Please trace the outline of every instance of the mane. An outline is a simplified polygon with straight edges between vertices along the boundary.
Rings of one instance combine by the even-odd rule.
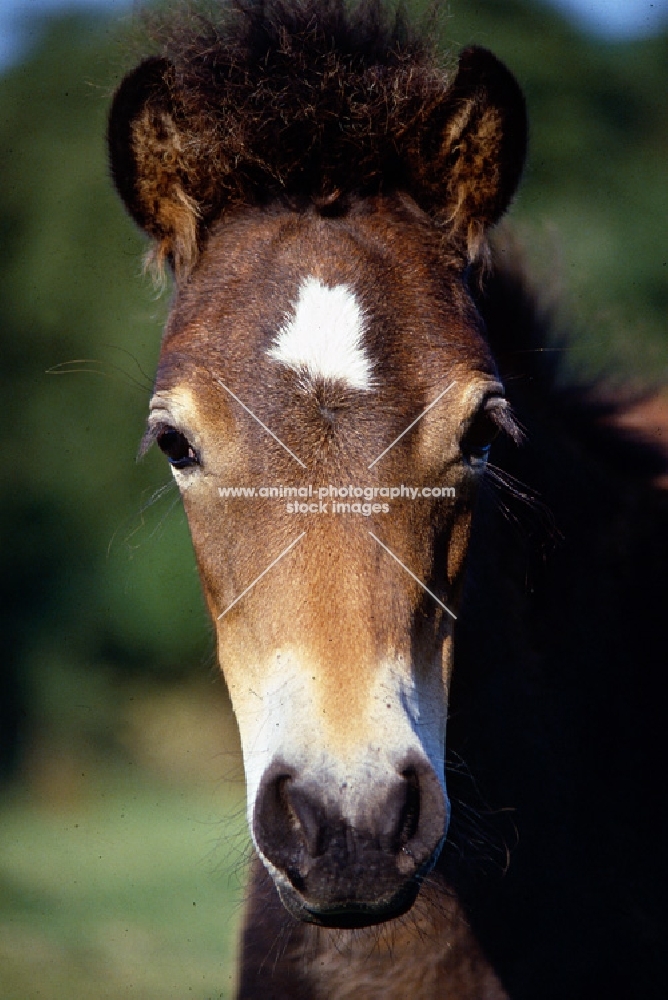
[[[447,744],[447,782],[453,805],[452,820],[439,868],[463,902],[474,929],[503,969],[519,935],[533,933],[541,906],[522,911],[526,898],[556,898],[555,912],[570,912],[569,886],[588,884],[593,859],[614,826],[617,859],[643,828],[648,844],[654,830],[646,819],[656,777],[651,762],[664,754],[656,704],[665,705],[666,677],[654,667],[658,651],[664,649],[667,491],[656,484],[668,471],[668,448],[622,423],[628,409],[656,395],[658,385],[620,390],[610,380],[579,377],[565,361],[573,334],[561,330],[552,304],[532,288],[525,264],[511,243],[496,241],[491,271],[473,289],[512,409],[525,435],[520,446],[501,434],[493,445],[489,468],[479,494],[469,548],[467,577],[457,626]],[[496,895],[516,902],[496,924],[488,901]],[[589,927],[609,921],[609,897],[618,905],[616,881],[610,897],[602,893],[599,913]],[[629,792],[625,816],[616,813],[620,786]],[[555,942],[562,931],[546,917],[547,935]],[[586,951],[572,961],[586,971],[591,957]],[[651,919],[664,920],[658,908]]]
[[[603,463],[611,474],[621,475],[628,481],[650,485],[653,480],[665,474],[668,467],[666,447],[624,424],[624,417],[632,409],[654,398],[663,387],[661,383],[620,383],[613,376],[593,378],[577,372],[566,361],[576,334],[559,321],[555,304],[548,295],[538,293],[522,254],[506,231],[501,238],[494,241],[491,265],[473,288],[474,296],[485,323],[486,334],[515,413],[522,427],[537,422],[540,430],[529,433],[521,449],[504,449],[503,460],[518,474],[529,473],[527,462],[532,451],[531,439],[548,442],[555,433],[573,441],[595,461]]]
[[[387,14],[379,0],[352,7],[343,0],[232,0],[216,5],[212,16],[185,10],[152,25],[153,47],[174,66],[171,84],[179,99],[195,163],[198,150],[205,149],[210,176],[215,176],[215,188],[208,191],[207,203],[225,205],[263,203],[282,195],[310,199],[326,209],[348,193],[367,194],[399,188],[409,193],[421,183],[418,175],[408,176],[407,162],[424,122],[441,98],[445,75],[429,45],[410,31],[401,13]]]

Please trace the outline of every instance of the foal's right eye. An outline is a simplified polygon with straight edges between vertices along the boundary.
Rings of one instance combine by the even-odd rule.
[[[174,468],[183,469],[199,464],[199,456],[182,432],[171,426],[165,426],[159,432],[156,437],[157,444]]]

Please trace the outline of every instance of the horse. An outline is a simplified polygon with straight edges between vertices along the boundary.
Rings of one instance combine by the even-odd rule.
[[[661,788],[665,722],[666,493],[657,484],[667,456],[623,423],[627,397],[565,378],[547,309],[532,291],[517,252],[492,232],[515,196],[527,152],[527,116],[521,87],[491,52],[472,46],[445,68],[426,39],[373,2],[351,8],[341,0],[237,0],[207,20],[189,15],[120,83],[107,125],[111,172],[127,211],[152,240],[152,267],[175,280],[142,450],[154,443],[164,452],[182,496],[221,666],[239,726],[253,851],[238,979],[238,998],[528,1000],[573,997],[663,998],[668,988],[665,903],[667,818]]]

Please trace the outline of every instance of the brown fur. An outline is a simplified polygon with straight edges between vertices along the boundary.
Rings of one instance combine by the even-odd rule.
[[[249,887],[251,903],[247,911],[244,936],[244,956],[237,1000],[368,1000],[495,1000],[507,1000],[507,995],[480,948],[456,898],[437,879],[423,890],[412,914],[388,926],[352,932],[332,931],[300,924],[287,918],[271,880],[258,860],[254,860]]]

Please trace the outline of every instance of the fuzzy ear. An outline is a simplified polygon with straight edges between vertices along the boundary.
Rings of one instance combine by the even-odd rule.
[[[461,53],[456,77],[430,115],[421,138],[419,160],[420,185],[438,218],[451,225],[465,241],[468,257],[474,258],[484,244],[485,233],[504,213],[517,187],[525,160],[527,140],[527,122],[524,96],[514,77],[493,54],[483,48],[471,47]]]
[[[195,176],[188,161],[192,155],[192,146],[180,124],[179,103],[172,64],[163,58],[151,58],[143,62],[123,80],[114,98],[110,112],[107,136],[111,170],[118,191],[132,217],[157,243],[155,254],[158,265],[168,258],[177,274],[187,273],[196,259],[199,225],[202,214],[201,200],[189,179]]]

